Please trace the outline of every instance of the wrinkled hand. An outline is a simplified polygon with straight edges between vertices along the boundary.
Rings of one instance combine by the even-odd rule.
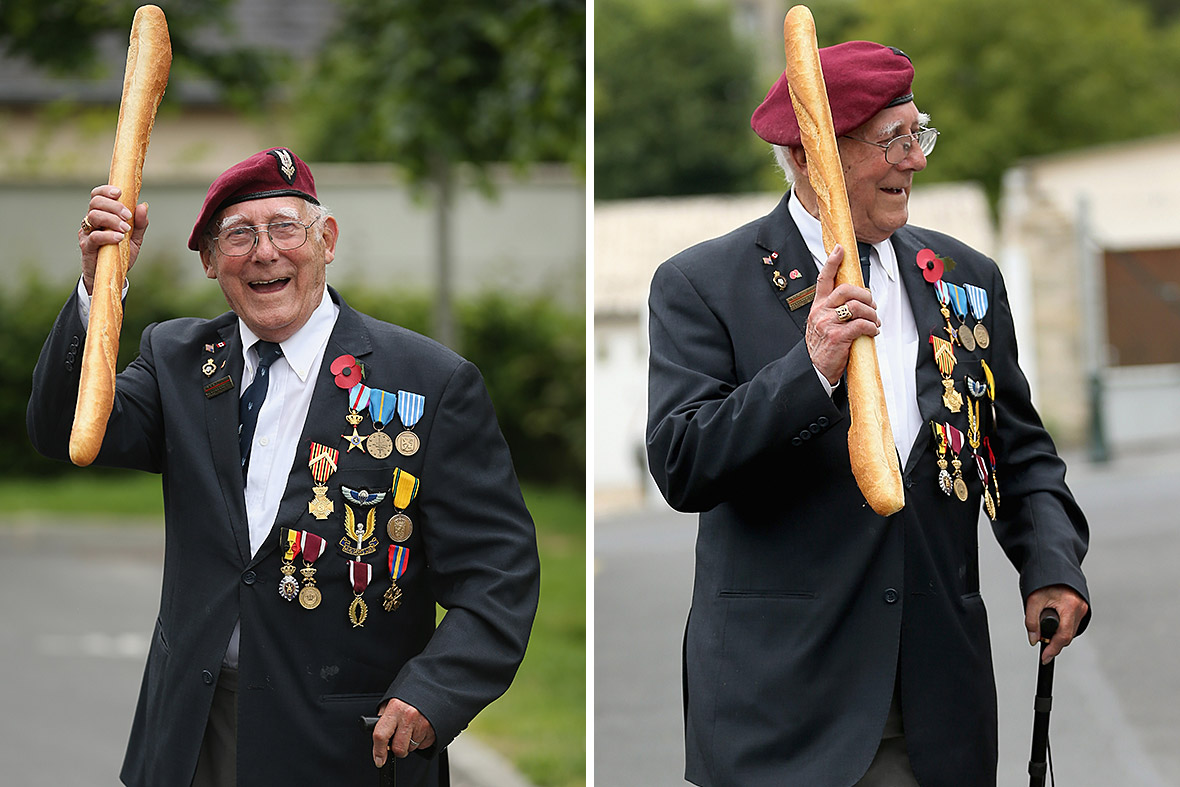
[[[1060,620],[1057,632],[1046,646],[1042,658],[1042,663],[1046,664],[1071,643],[1081,622],[1087,613],[1089,608],[1085,600],[1070,587],[1063,585],[1054,585],[1038,589],[1029,595],[1026,605],[1025,624],[1031,646],[1039,642],[1039,622],[1042,609],[1051,608],[1057,610]]]
[[[92,190],[86,217],[93,229],[88,232],[84,227],[79,229],[78,235],[81,254],[83,283],[88,294],[92,294],[99,247],[120,243],[127,232],[131,231],[129,271],[137,258],[148,223],[148,206],[145,202],[138,205],[135,212],[133,230],[131,212],[117,200],[122,190],[110,184],[99,186]]]
[[[379,768],[385,764],[389,750],[398,758],[403,758],[416,749],[430,747],[435,741],[435,734],[432,725],[416,708],[394,697],[380,709],[380,717],[373,731],[373,757],[375,765]]]
[[[862,335],[877,336],[880,324],[870,291],[866,288],[845,284],[835,285],[835,277],[845,254],[840,245],[836,245],[818,275],[815,295],[808,318],[805,336],[807,350],[814,366],[834,386],[846,370],[852,340]],[[852,319],[843,323],[838,320],[835,309],[846,304],[852,314]]]

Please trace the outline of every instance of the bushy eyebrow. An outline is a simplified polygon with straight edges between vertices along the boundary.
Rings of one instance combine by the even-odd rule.
[[[277,218],[302,220],[298,210],[290,207],[281,207],[276,210],[266,222],[268,224],[272,222]],[[218,224],[218,232],[219,232],[237,224],[246,221],[246,217],[242,214],[232,214],[222,218]]]

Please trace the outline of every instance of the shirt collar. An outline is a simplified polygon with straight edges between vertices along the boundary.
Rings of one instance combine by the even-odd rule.
[[[280,344],[284,357],[301,382],[306,382],[312,366],[330,337],[340,308],[333,302],[325,286],[321,301],[308,320],[296,333]],[[260,339],[240,318],[238,323],[246,365],[252,368],[257,364],[256,359],[252,360],[247,351]]]
[[[821,268],[827,256],[823,243],[821,222],[804,208],[792,187],[788,205],[789,211],[808,249],[816,262],[817,268]],[[876,254],[872,256],[878,261],[890,281],[895,281],[899,278],[896,256],[892,245],[888,240],[873,244]]]

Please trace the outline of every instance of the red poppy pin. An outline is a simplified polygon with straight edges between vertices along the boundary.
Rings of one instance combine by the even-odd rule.
[[[357,362],[353,356],[345,354],[338,357],[331,363],[330,370],[335,377],[335,384],[346,391],[363,380],[363,366]]]
[[[941,279],[945,271],[952,271],[956,266],[954,260],[948,257],[941,257],[929,248],[923,248],[916,254],[916,263],[921,270],[926,282],[935,283]]]

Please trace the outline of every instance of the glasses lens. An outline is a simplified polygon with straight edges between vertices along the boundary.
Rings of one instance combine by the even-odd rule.
[[[255,234],[253,228],[241,227],[226,230],[220,233],[217,238],[218,246],[222,253],[231,256],[238,256],[248,253],[254,245]]]
[[[278,222],[270,224],[268,228],[272,243],[281,250],[292,250],[303,245],[306,240],[306,227],[298,222],[291,221],[289,222]]]
[[[905,160],[909,155],[912,149],[914,140],[912,135],[905,135],[896,137],[889,142],[886,151],[886,157],[887,163],[894,165],[898,164]]]
[[[919,132],[918,137],[918,143],[924,155],[929,155],[935,147],[939,133],[936,129],[928,128]]]

